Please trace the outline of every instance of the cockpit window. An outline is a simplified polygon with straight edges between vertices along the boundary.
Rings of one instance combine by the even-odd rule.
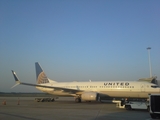
[[[152,85],[151,87],[154,88],[158,88],[159,86]]]

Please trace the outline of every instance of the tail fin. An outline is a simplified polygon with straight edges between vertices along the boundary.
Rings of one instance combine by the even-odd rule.
[[[49,80],[44,72],[38,62],[35,63],[36,73],[36,78],[37,84],[43,84],[41,83],[45,84],[43,83],[49,83]]]

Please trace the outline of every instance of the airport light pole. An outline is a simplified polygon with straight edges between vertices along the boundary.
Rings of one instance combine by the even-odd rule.
[[[152,76],[152,71],[151,64],[150,53],[151,47],[148,47],[147,50],[148,50],[148,54],[149,64],[150,75],[150,79]]]

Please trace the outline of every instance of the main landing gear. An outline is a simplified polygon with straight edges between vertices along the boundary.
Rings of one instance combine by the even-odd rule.
[[[81,103],[81,98],[80,97],[76,97],[75,100],[76,103]]]

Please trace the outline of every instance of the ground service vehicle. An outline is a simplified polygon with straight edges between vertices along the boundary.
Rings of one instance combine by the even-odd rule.
[[[40,102],[54,102],[54,98],[35,98],[35,101]]]
[[[148,109],[148,102],[146,101],[134,101],[136,100],[126,101],[122,100],[118,102],[114,102],[116,103],[116,107],[121,108],[125,108],[127,110],[137,109],[146,110]]]
[[[142,110],[147,110],[148,107],[148,103],[145,101],[131,101],[127,103],[125,103],[125,107],[127,110],[136,109],[142,109],[140,110],[144,109]]]
[[[149,97],[149,109],[150,115],[153,119],[160,118],[160,94],[150,94]]]

